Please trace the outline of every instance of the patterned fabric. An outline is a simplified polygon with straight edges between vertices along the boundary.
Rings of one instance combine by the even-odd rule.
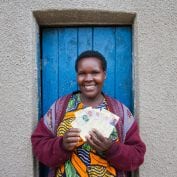
[[[57,169],[56,177],[66,176],[67,177],[116,177],[116,171],[114,167],[110,166],[110,164],[105,160],[104,155],[103,153],[97,152],[93,149],[86,143],[85,143],[81,140],[77,145],[77,147],[71,156],[71,159],[67,161]],[[80,99],[80,95],[79,93],[72,96],[69,101],[68,104],[65,115],[57,130],[57,136],[63,136],[66,131],[70,128],[71,128],[71,123],[75,118],[74,112],[75,112],[86,107],[83,104]],[[116,140],[117,140],[118,143],[118,134],[116,130],[117,129],[114,129],[110,136],[111,139]],[[105,101],[96,108],[98,109],[108,109],[107,106],[106,100],[103,100]]]

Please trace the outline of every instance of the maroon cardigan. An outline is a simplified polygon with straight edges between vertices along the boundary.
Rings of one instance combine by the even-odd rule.
[[[130,111],[125,106],[116,100],[107,96],[105,96],[110,111],[118,115],[120,119],[116,126],[120,140],[120,143],[114,143],[111,147],[106,153],[106,158],[109,163],[115,167],[118,172],[118,177],[122,177],[123,171],[131,171],[135,170],[142,164],[144,160],[144,156],[146,149],[145,145],[142,141],[140,137],[139,132],[137,121],[131,116],[127,118],[125,116],[125,110]],[[56,117],[55,126],[52,134],[52,131],[48,129],[44,122],[43,117],[38,124],[31,137],[33,151],[38,160],[47,166],[53,169],[50,174],[51,177],[55,176],[55,170],[59,165],[63,163],[70,158],[71,152],[65,150],[62,145],[63,138],[56,136],[56,131],[58,126],[62,120],[64,116],[68,102],[71,96],[72,95],[67,95],[56,101],[55,106],[56,113]]]

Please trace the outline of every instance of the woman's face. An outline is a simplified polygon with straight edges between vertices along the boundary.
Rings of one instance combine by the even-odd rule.
[[[90,57],[88,58],[84,58],[80,60],[78,64],[77,81],[80,88],[80,90],[83,96],[88,99],[91,99],[99,97],[101,94],[103,84],[106,77],[105,72],[104,70],[103,72],[103,68],[100,60],[94,57]]]

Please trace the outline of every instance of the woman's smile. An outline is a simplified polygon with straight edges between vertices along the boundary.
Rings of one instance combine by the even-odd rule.
[[[84,88],[89,91],[90,90],[94,90],[96,86],[97,85],[94,84],[90,85],[84,85]]]

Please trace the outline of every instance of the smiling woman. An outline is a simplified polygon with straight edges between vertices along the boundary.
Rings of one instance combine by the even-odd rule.
[[[103,84],[106,77],[106,61],[103,55],[96,51],[86,51],[81,54],[78,57],[75,64],[75,68],[77,73],[77,80],[80,90],[79,91],[61,98],[54,103],[49,110],[40,121],[32,136],[32,144],[34,153],[40,161],[51,168],[49,176],[84,177],[98,176],[103,177],[107,176],[112,177],[123,177],[127,176],[127,171],[135,170],[143,163],[145,151],[145,145],[142,141],[139,135],[138,126],[136,121],[127,107],[116,100],[102,93]],[[84,109],[90,106],[96,109],[105,109],[115,114],[120,117],[109,138],[103,136],[103,134],[96,129],[93,129],[85,138],[85,140],[80,137],[80,129],[71,127],[71,123],[76,119],[75,114],[78,110]]]

